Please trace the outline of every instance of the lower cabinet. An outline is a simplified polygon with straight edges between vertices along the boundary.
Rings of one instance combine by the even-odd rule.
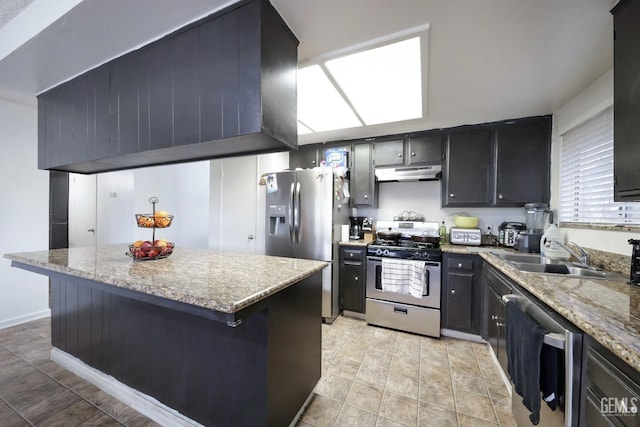
[[[582,375],[581,406],[580,424],[591,426],[640,426],[640,373],[595,341],[592,337],[585,334],[583,344]]]
[[[441,305],[442,317],[442,328],[479,335],[480,336],[482,320],[481,316],[483,303],[480,277],[482,260],[478,255],[452,254],[445,253],[443,257],[443,289]]]
[[[511,293],[512,285],[508,279],[488,264],[484,264],[482,271],[482,285],[485,302],[485,308],[482,321],[482,337],[489,342],[504,372],[507,372],[507,360],[505,334],[506,305],[502,300],[502,296]]]
[[[341,246],[340,251],[339,292],[341,309],[353,312],[361,313],[365,313],[365,289],[366,261],[366,246]]]

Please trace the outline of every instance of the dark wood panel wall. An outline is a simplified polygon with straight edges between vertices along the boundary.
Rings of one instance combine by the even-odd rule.
[[[321,277],[318,273],[269,298],[265,308],[243,319],[239,326],[232,328],[225,323],[130,298],[110,292],[107,285],[69,278],[52,278],[52,342],[54,346],[78,358],[87,364],[156,399],[204,425],[227,426],[288,425],[320,379],[321,343]]]

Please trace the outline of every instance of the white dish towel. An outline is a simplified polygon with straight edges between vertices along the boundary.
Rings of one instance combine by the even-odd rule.
[[[427,284],[424,279],[426,265],[424,261],[402,260],[387,258],[382,258],[381,282],[382,290],[386,292],[394,292],[398,293],[409,294],[417,298],[421,298],[424,295]]]

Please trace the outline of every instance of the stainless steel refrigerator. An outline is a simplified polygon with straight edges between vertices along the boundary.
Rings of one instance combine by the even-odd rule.
[[[320,167],[311,169],[273,173],[267,175],[266,214],[266,235],[265,249],[267,255],[309,259],[325,261],[332,263],[322,271],[322,315],[325,322],[331,323],[339,313],[338,278],[339,274],[338,261],[338,245],[341,235],[341,225],[349,225],[348,182],[335,176],[331,168]]]

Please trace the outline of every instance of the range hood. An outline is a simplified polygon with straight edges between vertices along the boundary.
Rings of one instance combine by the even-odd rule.
[[[399,182],[408,181],[420,181],[437,180],[441,179],[441,164],[432,164],[434,165],[413,166],[391,167],[375,167],[375,176],[379,182],[388,182],[395,181]]]

